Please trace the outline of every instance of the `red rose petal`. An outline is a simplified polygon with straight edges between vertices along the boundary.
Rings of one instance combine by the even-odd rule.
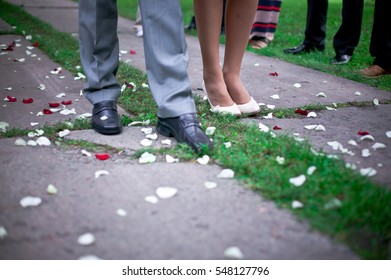
[[[369,135],[369,132],[359,130],[357,134],[361,136]]]
[[[128,89],[129,88],[134,88],[133,84],[126,82],[125,83]]]
[[[54,113],[49,109],[43,109],[43,114],[47,115],[52,114]]]
[[[271,76],[278,76],[278,73],[276,72],[272,72],[268,74]]]
[[[32,44],[32,46],[37,47],[39,46],[39,42],[34,42],[36,43]]]
[[[33,98],[29,98],[27,99],[23,99],[23,103],[25,104],[29,104],[33,103]]]
[[[72,100],[67,100],[69,101],[62,101],[61,104],[66,105],[71,105],[72,104]]]
[[[273,130],[281,130],[282,128],[276,125],[276,126],[273,127]]]
[[[132,54],[132,55],[136,54],[136,51],[134,50],[130,50],[130,54]]]
[[[13,51],[14,50],[14,46],[12,45],[8,45],[7,48],[4,48],[1,50],[6,51]]]
[[[110,155],[108,154],[95,154],[95,157],[100,160],[106,160],[110,158]]]
[[[302,115],[307,116],[309,112],[307,110],[303,110],[299,108],[295,110],[295,113],[298,114]]]
[[[15,97],[9,96],[8,94],[7,98],[9,102],[16,102],[17,100],[17,98]]]
[[[51,108],[56,108],[60,106],[60,103],[52,102],[53,103],[48,103]]]

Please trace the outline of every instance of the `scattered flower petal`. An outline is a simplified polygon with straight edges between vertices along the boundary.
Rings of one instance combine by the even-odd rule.
[[[42,113],[46,115],[53,114],[53,113],[50,109],[44,108],[46,109],[43,109]]]
[[[7,101],[12,103],[17,101],[17,98],[15,97],[9,96],[9,95],[5,98],[7,98]]]
[[[128,52],[132,55],[135,55],[136,53],[136,51],[134,50],[130,50],[130,52]]]
[[[61,138],[70,134],[70,130],[66,129],[64,130],[59,132],[59,137],[61,137]]]
[[[234,178],[234,171],[230,169],[223,169],[217,176],[217,178],[228,179]]]
[[[120,209],[117,209],[116,213],[118,213],[116,214],[120,216],[123,217],[127,216],[127,212],[123,209],[119,208]]]
[[[82,155],[89,157],[93,156],[92,155],[91,153],[85,150],[83,150],[81,151]]]
[[[316,125],[307,125],[305,126],[304,127],[304,128],[309,130],[313,130],[318,126]]]
[[[57,75],[62,72],[62,68],[60,67],[55,68],[54,70],[50,71],[50,74]]]
[[[163,199],[167,199],[172,197],[176,195],[178,190],[176,188],[168,187],[160,187],[156,189],[156,194],[159,198]]]
[[[369,157],[371,154],[369,150],[370,149],[363,149],[362,152],[362,157]]]
[[[301,84],[297,83],[296,82],[293,86],[297,88],[301,88]]]
[[[336,108],[326,106],[326,109],[330,111],[336,111]]]
[[[277,155],[276,160],[278,163],[279,164],[281,165],[285,163],[285,158],[280,156],[278,156]]]
[[[259,127],[260,131],[265,132],[266,133],[270,131],[270,128],[265,125],[261,123],[259,123]]]
[[[295,113],[298,114],[306,116],[310,113],[306,110],[303,110],[299,108],[295,110]]]
[[[294,177],[289,179],[289,182],[295,186],[298,187],[303,185],[306,180],[306,176],[304,175],[299,175],[298,177]]]
[[[198,157],[197,162],[202,165],[207,165],[210,159],[211,158],[207,155],[205,155],[201,158],[199,158]]]
[[[93,244],[95,242],[95,238],[93,234],[91,233],[86,233],[78,237],[78,241],[77,239],[78,244],[85,246],[87,246]]]
[[[332,210],[330,209],[340,208],[342,205],[341,201],[339,199],[335,198],[332,199],[325,204],[324,207],[327,210]]]
[[[317,116],[318,115],[314,112],[309,112],[307,115],[307,117],[311,117],[316,118]]]
[[[232,147],[232,143],[230,142],[226,142],[224,143],[223,143],[226,148],[231,148]]]
[[[144,164],[148,163],[152,163],[156,161],[156,156],[154,156],[154,155],[147,152],[144,152],[139,159],[139,163]]]
[[[382,143],[376,142],[373,146],[372,144],[372,148],[375,150],[379,149],[383,149],[386,148],[386,145]]]
[[[357,91],[354,93],[356,96],[361,96],[361,92]]]
[[[370,177],[376,175],[377,173],[378,172],[374,169],[370,167],[368,168],[362,168],[360,169],[360,173],[362,176],[366,176]]]
[[[46,86],[43,84],[39,84],[38,87],[38,89],[42,90],[42,91],[46,89]]]
[[[25,208],[28,207],[32,207],[40,205],[42,203],[42,199],[40,197],[36,197],[29,196],[22,198],[20,201],[20,205]]]
[[[14,145],[17,146],[26,146],[27,144],[25,140],[20,138],[19,138],[15,140]]]
[[[228,248],[224,251],[224,255],[226,258],[235,259],[244,259],[244,256],[239,247],[233,246]]]
[[[369,135],[369,132],[365,131],[363,131],[359,130],[357,134],[361,136]]]
[[[161,144],[164,145],[170,146],[172,142],[173,141],[169,139],[165,139],[161,141]]]
[[[317,168],[314,166],[310,166],[307,170],[307,174],[310,175],[312,175],[315,171]]]
[[[387,138],[391,138],[391,131],[387,131],[386,134]]]
[[[58,98],[61,98],[66,96],[66,94],[65,93],[61,93],[55,96]]]
[[[100,260],[102,259],[94,255],[85,255],[80,257],[79,256],[78,260]]]
[[[142,86],[144,88],[149,88],[149,85],[145,83],[142,83],[141,87]]]
[[[153,132],[153,128],[141,128],[141,132],[143,132],[145,134],[151,134]]]
[[[280,99],[279,95],[277,94],[275,94],[269,97],[273,98],[271,99]]]
[[[43,146],[50,146],[51,144],[50,140],[46,137],[42,136],[40,137],[36,140],[36,141],[38,145]]]
[[[109,159],[110,157],[110,155],[106,153],[102,153],[100,154],[95,154],[96,159],[104,161],[105,160]]]
[[[155,196],[146,196],[144,200],[147,202],[154,204],[156,204],[158,202],[158,198]]]
[[[361,137],[360,140],[361,141],[367,140],[370,141],[375,141],[374,137],[371,135],[365,135]]]
[[[325,131],[325,127],[322,125],[317,125],[315,129],[317,131]]]
[[[99,170],[95,172],[95,179],[99,178],[101,176],[105,175],[109,175],[109,172],[106,170]]]
[[[273,130],[282,130],[282,128],[276,125],[273,127]]]
[[[5,228],[2,226],[0,226],[0,239],[2,239],[7,236],[7,232]]]
[[[213,135],[216,129],[216,127],[212,126],[211,127],[207,127],[205,131],[205,134],[209,136]]]
[[[33,103],[33,98],[26,98],[28,99],[23,99],[23,103],[25,104],[29,104]]]
[[[34,147],[38,145],[38,143],[37,142],[33,140],[29,140],[27,143],[27,146],[33,146]]]
[[[58,192],[57,188],[52,184],[49,184],[46,191],[47,193],[53,195],[53,194],[57,194]]]
[[[208,181],[204,182],[204,184],[205,188],[210,189],[216,188],[217,187],[217,183],[215,182]]]
[[[158,136],[155,132],[154,134],[147,134],[145,137],[148,139],[155,140],[159,137]]]
[[[0,129],[2,132],[6,132],[7,128],[8,126],[9,128],[9,124],[6,122],[0,122]]]
[[[273,72],[269,73],[269,76],[278,76],[278,73],[276,72]]]
[[[303,208],[304,206],[304,204],[296,200],[294,202],[293,200],[291,205],[292,209],[294,209]]]
[[[66,101],[62,101],[61,104],[66,105],[64,106],[71,105],[72,104],[72,100],[68,100]]]
[[[377,106],[379,105],[379,100],[375,98],[373,101],[373,104]]]
[[[150,147],[152,144],[153,143],[152,140],[148,139],[144,139],[142,140],[141,140],[140,144],[142,145],[140,146],[146,147]]]
[[[260,66],[260,63],[255,63],[254,66],[256,67]]]
[[[323,92],[318,93],[316,96],[319,97],[327,97],[325,93]]]
[[[269,113],[265,116],[262,117],[265,119],[272,119],[273,117],[273,113],[271,112]]]
[[[65,115],[76,114],[75,108],[70,109],[72,110],[66,109],[62,110],[60,113],[60,114]]]
[[[167,154],[165,158],[166,158],[166,162],[168,163],[172,163],[179,162],[179,159],[173,157]]]
[[[90,113],[84,113],[76,117],[79,119],[84,119],[92,117],[92,114]]]
[[[349,140],[348,143],[349,144],[355,146],[357,146],[357,142],[353,140]]]
[[[343,148],[342,144],[336,141],[331,141],[326,143],[334,149],[332,150],[341,150],[339,149]]]
[[[275,109],[276,106],[274,105],[267,105],[265,106],[269,109],[273,109],[271,110]]]

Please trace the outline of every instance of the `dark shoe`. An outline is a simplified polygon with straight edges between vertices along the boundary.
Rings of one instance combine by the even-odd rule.
[[[349,62],[352,58],[352,56],[350,55],[345,54],[341,55],[342,54],[337,54],[334,59],[333,58],[330,62],[330,64],[335,65],[345,64]]]
[[[361,71],[362,75],[368,78],[376,78],[385,75],[391,74],[391,71],[389,71],[377,65],[373,65],[369,67],[362,70]]]
[[[122,127],[120,119],[117,110],[116,101],[103,101],[93,105],[93,110],[92,123],[92,127],[98,132],[102,134],[109,135],[117,134],[122,131]]]
[[[189,24],[185,26],[185,30],[188,31],[195,30],[197,29],[196,26],[195,16],[193,16],[190,23]]]
[[[324,46],[317,46],[309,44],[304,44],[304,43],[296,47],[284,49],[284,53],[288,54],[292,54],[294,55],[306,53],[312,52],[317,50],[320,51],[324,51]]]
[[[185,143],[189,145],[198,153],[202,153],[202,152],[212,148],[213,144],[208,138],[202,130],[199,121],[194,113],[188,113],[172,118],[158,118],[157,128],[157,132],[167,137],[174,137],[180,143]]]

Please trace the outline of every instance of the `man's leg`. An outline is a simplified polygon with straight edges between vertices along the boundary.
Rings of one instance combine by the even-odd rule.
[[[115,134],[120,132],[122,128],[120,124],[116,106],[116,101],[120,93],[120,87],[115,77],[118,68],[119,58],[119,47],[117,35],[117,9],[115,0],[98,0],[94,1],[84,0],[80,0],[79,5],[79,25],[80,51],[81,61],[87,78],[87,82],[84,91],[84,95],[94,106],[92,124],[95,130],[104,134]]]
[[[158,107],[158,123],[157,128],[158,132],[166,136],[174,136],[179,142],[183,142],[188,144],[198,152],[201,152],[203,147],[212,147],[212,144],[202,131],[198,120],[195,115],[196,109],[191,89],[187,71],[188,61],[188,53],[185,38],[181,6],[179,0],[168,0],[164,1],[148,0],[141,0],[139,1],[143,22],[144,38],[144,48],[148,79],[150,88],[155,101]]]

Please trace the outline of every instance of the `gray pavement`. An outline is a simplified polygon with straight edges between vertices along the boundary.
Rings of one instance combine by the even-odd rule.
[[[109,137],[100,135],[92,130],[72,131],[66,139],[79,139],[125,149],[123,153],[111,155],[110,160],[102,161],[83,155],[80,148],[65,148],[52,144],[47,147],[14,146],[15,139],[0,139],[0,225],[6,229],[7,235],[0,239],[0,259],[76,259],[84,255],[92,254],[103,259],[224,259],[224,249],[238,245],[246,259],[357,259],[356,255],[347,247],[311,229],[307,223],[299,220],[287,210],[279,209],[271,202],[254,193],[237,180],[216,178],[222,168],[214,164],[202,165],[195,162],[166,163],[163,156],[159,156],[154,164],[141,164],[131,156],[141,148],[140,142],[144,137],[139,127],[127,127],[121,135]],[[25,55],[31,43],[16,35],[0,35],[0,44],[7,44],[19,38],[21,46],[0,56],[0,92],[1,96],[0,121],[9,123],[10,127],[31,128],[32,121],[39,123],[36,127],[74,118],[91,110],[91,106],[80,94],[84,81],[76,80],[67,70],[56,76],[49,73],[58,66],[37,48],[29,50],[38,56]],[[347,162],[355,163],[360,167],[376,167],[378,174],[373,177],[374,181],[389,187],[391,182],[387,174],[391,161],[389,145],[391,141],[384,133],[390,130],[390,104],[364,108],[347,108],[321,112],[316,119],[266,120],[262,118],[249,120],[284,128],[277,133],[300,133],[300,137],[308,137],[315,148],[331,152],[328,141],[337,141],[354,152],[354,156],[343,155]],[[326,104],[390,99],[390,92],[382,91],[354,82],[277,60],[247,53],[243,63],[243,79],[256,101],[282,108],[288,108],[311,104]],[[64,0],[10,0],[9,2],[23,6],[28,12],[51,24],[59,30],[73,34],[77,33],[77,3]],[[119,19],[120,50],[136,50],[136,55],[122,54],[121,59],[145,71],[142,40],[133,34],[131,21]],[[193,89],[200,94],[202,66],[197,38],[187,37],[190,56],[189,74]],[[75,109],[75,114],[62,116],[59,112],[49,115],[35,116],[48,102],[72,100],[72,105],[66,105],[68,109]],[[357,139],[357,130],[370,131],[376,142],[385,143],[386,149],[371,151],[373,156],[363,159],[360,154],[362,149],[371,147],[374,143]],[[145,201],[145,197],[154,195],[157,187],[174,187],[179,191],[173,198],[159,200],[155,205]],[[24,196],[42,197],[42,203],[37,207],[22,208],[19,203]],[[77,244],[78,237],[88,231],[95,236],[95,243],[87,247]],[[323,124],[327,131],[307,131],[303,127],[308,124]],[[48,184],[54,184],[59,192],[54,195],[46,194]],[[2,101],[6,95],[16,96],[19,100],[14,103]],[[207,189],[203,184],[207,181],[217,182],[217,188]],[[96,170],[108,170],[108,175],[95,178]],[[352,139],[357,141],[358,147],[350,147],[346,142]],[[153,143],[154,147],[162,147],[160,135]],[[34,98],[33,104],[23,104],[21,99]],[[128,214],[122,217],[115,212],[120,208]],[[13,29],[0,21],[1,30]],[[46,90],[37,89],[40,83],[45,84]],[[269,76],[269,72],[278,72],[278,77]],[[317,97],[318,92],[324,92],[327,97]],[[300,88],[293,87],[294,83],[301,83]],[[277,93],[281,99],[271,99]],[[64,92],[66,97],[55,97]],[[24,57],[24,62],[14,61]],[[362,95],[355,95],[358,90]]]

